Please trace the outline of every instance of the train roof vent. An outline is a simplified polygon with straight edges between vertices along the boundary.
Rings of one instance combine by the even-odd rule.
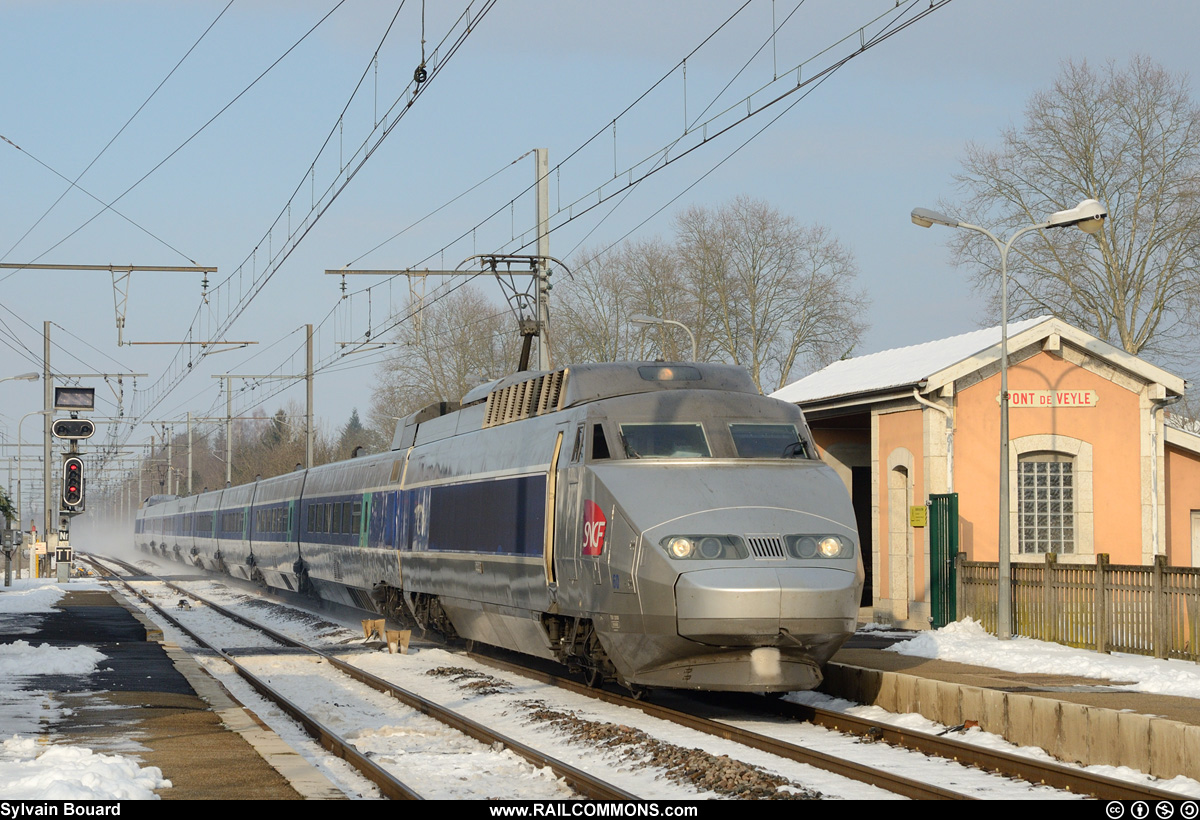
[[[754,557],[760,559],[783,559],[786,555],[782,538],[776,535],[751,535],[747,534],[746,539]]]
[[[560,410],[564,396],[563,386],[566,374],[566,369],[549,372],[491,391],[488,395],[483,427],[488,428]]]

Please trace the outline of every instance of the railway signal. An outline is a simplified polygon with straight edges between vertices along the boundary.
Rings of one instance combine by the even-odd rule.
[[[63,470],[62,501],[64,509],[71,510],[82,507],[84,491],[83,462],[79,456],[70,456],[65,459]]]
[[[95,426],[93,422],[87,419],[65,418],[54,420],[52,427],[52,433],[54,437],[67,440],[78,440],[90,438],[95,433]]]

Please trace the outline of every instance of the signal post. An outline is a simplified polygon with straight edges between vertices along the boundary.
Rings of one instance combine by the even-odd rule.
[[[73,554],[70,544],[70,518],[85,511],[85,476],[84,463],[79,450],[79,442],[94,435],[95,426],[92,421],[79,418],[79,412],[94,410],[94,388],[60,387],[55,389],[54,409],[69,411],[71,417],[54,420],[50,430],[54,437],[69,442],[69,450],[63,454],[61,493],[59,499],[59,523],[55,557],[58,582],[65,582],[69,580]]]

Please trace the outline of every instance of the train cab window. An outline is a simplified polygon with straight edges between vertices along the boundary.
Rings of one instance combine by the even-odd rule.
[[[610,459],[610,452],[604,432],[602,424],[596,423],[593,428],[591,458],[594,460]]]
[[[739,458],[797,458],[808,459],[813,457],[809,454],[807,444],[799,435],[793,424],[745,423],[734,423],[729,425],[731,433]]]
[[[701,423],[650,423],[648,424],[621,424],[620,429],[626,456],[630,458],[685,458],[710,457],[710,452]]]

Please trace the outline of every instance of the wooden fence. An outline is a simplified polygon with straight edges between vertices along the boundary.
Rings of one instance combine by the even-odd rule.
[[[1166,556],[1157,556],[1149,566],[1112,565],[1107,554],[1097,554],[1095,564],[1059,564],[1055,554],[1046,554],[1044,563],[1011,563],[1011,578],[1013,634],[1104,652],[1112,651],[1200,661],[1200,568],[1167,566]],[[967,561],[960,552],[957,569],[957,618],[973,617],[992,633],[997,629],[998,563]]]

